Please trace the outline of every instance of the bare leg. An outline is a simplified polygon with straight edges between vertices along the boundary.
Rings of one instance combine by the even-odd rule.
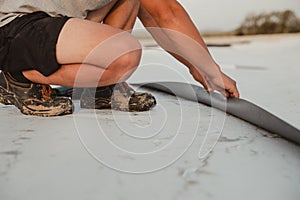
[[[138,0],[113,0],[110,4],[98,10],[92,11],[88,13],[87,19],[92,21],[106,24],[114,27],[117,28],[128,31],[131,31],[136,21],[137,16],[140,8],[140,1]]]
[[[125,81],[131,75],[131,71],[127,72],[119,70],[112,70],[109,68],[106,70],[92,65],[82,64],[71,64],[67,65],[62,65],[60,69],[53,74],[47,77],[43,76],[39,71],[33,70],[25,72],[28,77],[31,77],[31,81],[45,84],[64,85],[62,86],[72,87],[80,85],[80,87],[96,87],[95,82],[102,86],[107,85],[111,85],[115,83]],[[76,79],[73,78],[76,77]]]
[[[108,15],[103,21],[104,23],[114,27],[119,28],[123,30],[130,31],[132,30],[136,21],[138,13],[139,13],[140,5],[140,1],[138,0],[119,0],[116,4],[112,9]]]
[[[90,80],[100,79],[96,85],[101,86],[114,83],[119,79],[128,77],[136,68],[139,63],[141,54],[141,47],[137,40],[135,39],[128,33],[104,24],[97,23],[86,20],[74,19],[70,19],[65,25],[60,34],[57,46],[57,60],[63,67],[47,78],[34,70],[23,72],[24,76],[30,80],[38,83],[63,85],[70,86],[70,83],[77,81],[76,86],[86,86],[86,83]],[[85,75],[76,80],[80,68],[88,68],[83,70]],[[95,82],[91,85],[95,86]]]

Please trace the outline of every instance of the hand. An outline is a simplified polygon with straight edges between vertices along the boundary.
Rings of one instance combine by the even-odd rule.
[[[193,75],[194,79],[203,85],[205,89],[209,92],[217,91],[221,93],[228,98],[239,98],[239,93],[236,84],[236,82],[229,77],[220,70],[212,76],[208,76],[203,73],[200,73],[200,71],[195,69],[196,68],[192,68],[191,70],[190,68],[190,73]]]

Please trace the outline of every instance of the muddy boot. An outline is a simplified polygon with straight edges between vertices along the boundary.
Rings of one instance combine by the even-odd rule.
[[[85,89],[82,95],[81,102],[81,107],[91,109],[112,109],[121,111],[138,112],[144,111],[148,111],[156,105],[156,100],[151,94],[147,93],[142,93],[134,91],[127,83],[124,82],[119,84],[102,87],[99,87],[94,89],[90,88]]]
[[[71,114],[73,109],[72,101],[67,97],[56,97],[53,92],[52,88],[48,85],[43,84],[27,83],[21,83],[17,81],[8,73],[2,72],[0,75],[0,103],[7,105],[13,105],[17,107],[23,114],[28,115],[33,115],[45,117],[58,116],[64,115]]]

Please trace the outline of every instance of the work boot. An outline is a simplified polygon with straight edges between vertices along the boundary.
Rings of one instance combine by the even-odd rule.
[[[156,105],[156,100],[151,94],[147,93],[142,93],[134,91],[127,83],[124,82],[113,85],[101,87],[98,87],[94,89],[90,88],[85,89],[81,97],[81,108],[96,109],[112,109],[122,111],[137,112],[148,111]]]
[[[13,105],[17,107],[23,114],[28,115],[33,115],[45,117],[58,116],[64,115],[71,114],[73,109],[73,104],[69,97],[56,97],[53,90],[50,85],[31,83],[21,83],[15,80],[9,73],[1,72],[0,77],[0,103],[7,105]]]

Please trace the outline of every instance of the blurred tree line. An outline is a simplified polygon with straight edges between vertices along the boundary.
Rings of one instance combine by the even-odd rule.
[[[236,36],[237,35],[245,35],[264,34],[287,33],[293,33],[300,32],[300,19],[296,16],[294,12],[290,10],[285,10],[287,11],[279,11],[267,13],[263,13],[254,15],[248,15],[242,23],[240,27],[234,31]]]

